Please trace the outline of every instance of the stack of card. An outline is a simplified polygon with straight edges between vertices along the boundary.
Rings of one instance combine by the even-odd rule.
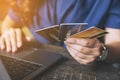
[[[91,27],[82,31],[81,32],[81,28],[85,27],[89,24],[85,23],[63,23],[63,24],[51,26],[46,28],[41,29],[36,31],[38,34],[42,36],[48,40],[52,42],[57,42],[55,41],[59,42],[63,42],[66,38],[98,38],[104,36],[107,32],[105,30],[95,27]]]

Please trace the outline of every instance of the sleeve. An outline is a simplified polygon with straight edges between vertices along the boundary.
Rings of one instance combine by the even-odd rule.
[[[113,0],[112,4],[108,13],[108,15],[105,26],[111,28],[115,28],[120,29],[120,0]]]
[[[15,22],[21,24],[20,18],[16,15],[14,11],[10,8],[8,12],[8,16]]]

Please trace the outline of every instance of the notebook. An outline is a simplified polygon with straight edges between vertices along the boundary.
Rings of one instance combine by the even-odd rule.
[[[34,79],[37,75],[48,69],[51,69],[49,68],[53,66],[52,65],[59,61],[62,57],[60,54],[54,53],[50,51],[47,51],[43,49],[39,48],[30,48],[26,50],[24,49],[19,52],[15,54],[7,53],[4,51],[0,51],[0,58],[4,67],[4,68],[6,72],[4,72],[4,74],[0,72],[0,74],[4,75],[5,73],[8,77],[6,78],[11,78],[6,80],[30,80]],[[3,80],[5,80],[4,78]]]

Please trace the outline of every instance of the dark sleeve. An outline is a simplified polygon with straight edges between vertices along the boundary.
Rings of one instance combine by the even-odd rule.
[[[9,9],[8,14],[9,17],[15,22],[20,24],[21,23],[20,19],[15,13],[12,9]]]
[[[120,0],[113,0],[113,1],[108,13],[108,18],[107,18],[105,26],[111,28],[116,28],[120,29]]]

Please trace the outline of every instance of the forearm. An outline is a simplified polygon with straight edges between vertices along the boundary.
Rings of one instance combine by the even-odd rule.
[[[9,29],[14,27],[16,23],[15,22],[11,20],[9,16],[6,16],[1,25],[1,30],[0,28],[1,32],[0,30],[1,34],[8,30],[9,30]]]
[[[105,40],[105,45],[107,46],[108,50],[108,54],[107,61],[120,61],[120,29],[113,29],[107,28],[109,29],[105,29],[110,33],[106,35]]]
[[[107,61],[113,62],[118,61],[120,61],[120,42],[116,42],[107,44],[106,45],[108,49],[108,54]]]

